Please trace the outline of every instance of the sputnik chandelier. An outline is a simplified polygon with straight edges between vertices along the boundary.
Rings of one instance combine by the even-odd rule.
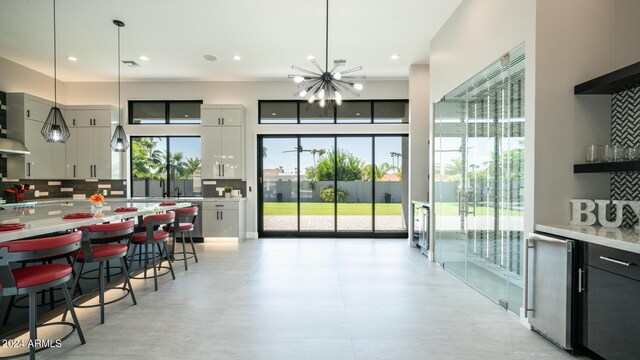
[[[325,43],[325,69],[323,70],[313,56],[309,56],[308,58],[318,71],[309,70],[293,65],[291,70],[295,70],[303,74],[290,74],[288,78],[292,78],[297,85],[298,89],[294,95],[302,98],[306,98],[309,103],[313,103],[317,100],[320,107],[325,107],[327,102],[334,101],[337,106],[342,104],[343,97],[347,92],[358,97],[363,88],[363,84],[356,81],[367,79],[365,75],[346,75],[363,69],[362,66],[340,71],[339,69],[346,64],[346,60],[334,60],[334,66],[330,71],[328,66],[329,12],[329,0],[326,0],[326,20]]]

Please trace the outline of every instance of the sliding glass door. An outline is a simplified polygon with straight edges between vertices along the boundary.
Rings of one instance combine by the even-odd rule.
[[[524,48],[520,47],[490,66],[475,77],[445,96],[443,100],[434,105],[434,155],[434,235],[436,260],[452,273],[509,310],[518,313],[522,304],[524,217],[523,211],[524,165]]]
[[[406,227],[408,211],[407,182],[401,175],[407,173],[407,137],[402,135],[372,135],[272,136],[259,136],[259,230],[260,236],[290,236],[329,237],[354,236],[407,237]]]

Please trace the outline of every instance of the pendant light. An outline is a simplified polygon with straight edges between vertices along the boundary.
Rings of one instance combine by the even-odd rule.
[[[125,131],[121,124],[121,70],[120,47],[120,29],[126,25],[122,21],[118,20],[113,20],[113,24],[117,26],[118,38],[118,124],[115,130],[111,140],[111,148],[116,152],[126,152],[129,147],[129,142],[126,135]]]
[[[51,109],[41,130],[41,134],[47,142],[54,143],[66,143],[71,134],[67,126],[62,113],[60,109],[57,105],[57,61],[56,16],[56,0],[53,0],[53,24],[54,46],[54,105]]]
[[[308,70],[294,65],[291,69],[303,73],[289,75],[297,85],[298,89],[294,95],[307,99],[310,104],[318,101],[320,107],[325,107],[327,102],[332,101],[337,105],[341,105],[345,93],[350,93],[358,97],[363,89],[363,84],[357,81],[366,79],[366,75],[351,75],[351,73],[362,70],[362,66],[355,67],[350,69],[339,71],[340,67],[346,64],[346,60],[334,60],[334,66],[330,70],[328,66],[329,28],[329,0],[326,0],[325,47],[325,69],[321,68],[313,56],[309,56],[308,58],[317,70]]]

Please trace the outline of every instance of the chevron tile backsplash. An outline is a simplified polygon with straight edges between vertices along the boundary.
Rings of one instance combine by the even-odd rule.
[[[612,97],[612,135],[611,143],[614,145],[620,145],[626,147],[640,147],[640,86],[639,87],[616,93]],[[611,199],[616,200],[640,200],[640,172],[611,173]],[[631,227],[637,223],[638,219],[631,209],[625,209],[625,218],[622,226]]]

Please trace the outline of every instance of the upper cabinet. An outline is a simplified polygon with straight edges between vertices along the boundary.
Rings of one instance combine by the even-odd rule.
[[[110,148],[110,142],[117,117],[117,108],[110,106],[70,106],[58,105],[63,111],[67,125],[70,129],[71,135],[67,143],[46,143],[40,132],[53,103],[24,93],[9,93],[7,97],[7,137],[23,142],[30,151],[29,155],[7,155],[7,177],[22,179],[85,179],[89,178],[108,179],[121,179],[121,154],[113,152]]]
[[[574,87],[574,94],[578,95],[587,94],[600,95],[611,94],[628,89],[640,86],[640,62],[628,66],[603,75],[591,80],[579,84]]]
[[[201,106],[201,112],[202,126],[209,127],[225,126],[228,127],[242,127],[244,124],[244,115],[245,111],[243,105],[208,105],[206,104]]]
[[[202,125],[202,175],[204,179],[245,179],[245,131],[244,120],[245,110],[242,105],[202,105],[201,109]]]

